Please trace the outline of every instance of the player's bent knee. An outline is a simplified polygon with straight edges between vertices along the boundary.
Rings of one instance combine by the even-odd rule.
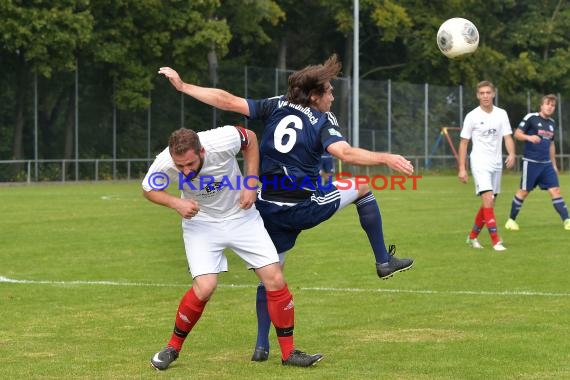
[[[549,191],[551,195],[552,198],[557,198],[561,197],[561,192],[559,187],[555,187],[557,188],[550,188]]]
[[[201,276],[198,276],[194,279],[193,286],[194,291],[196,295],[200,300],[204,301],[208,301],[217,288],[217,278],[210,275],[205,275]]]
[[[360,183],[358,186],[358,196],[359,198],[365,195],[370,192],[370,188],[368,184],[369,183]]]
[[[276,263],[259,269],[255,271],[263,283],[266,289],[271,291],[276,290],[282,289],[285,285],[285,279],[281,270],[280,264]]]

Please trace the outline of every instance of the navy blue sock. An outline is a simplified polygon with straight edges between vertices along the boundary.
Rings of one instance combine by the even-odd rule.
[[[269,315],[267,304],[266,290],[263,284],[261,283],[257,287],[256,307],[258,327],[257,336],[256,348],[263,348],[267,351],[269,351],[269,338],[268,338],[271,325],[271,321]]]
[[[559,198],[552,199],[552,203],[555,209],[559,214],[562,220],[563,221],[569,218],[569,214],[565,203],[563,198],[559,196]]]
[[[521,208],[524,201],[525,200],[518,198],[515,194],[512,201],[510,215],[510,219],[511,219],[515,220],[519,213]]]
[[[375,198],[373,194],[370,192],[355,201],[361,225],[367,235],[375,257],[376,263],[387,263],[391,258],[386,249],[383,234],[381,213]]]

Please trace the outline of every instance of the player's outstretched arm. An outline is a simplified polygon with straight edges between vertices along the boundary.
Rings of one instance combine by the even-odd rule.
[[[225,111],[229,111],[239,113],[246,116],[249,116],[249,108],[246,99],[234,95],[222,89],[202,87],[184,82],[176,71],[169,67],[161,67],[157,72],[168,78],[170,82],[177,90],[186,94],[204,103]]]
[[[383,152],[375,152],[360,148],[351,147],[346,141],[339,141],[328,146],[327,151],[334,156],[349,164],[365,166],[382,165],[386,165],[391,169],[404,174],[409,175],[413,174],[414,168],[412,163],[404,157],[400,155]]]

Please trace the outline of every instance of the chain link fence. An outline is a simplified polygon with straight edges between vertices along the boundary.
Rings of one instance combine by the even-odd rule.
[[[0,182],[18,182],[96,180],[141,178],[155,155],[163,149],[171,132],[181,126],[200,131],[227,124],[240,124],[252,129],[260,136],[264,131],[260,122],[250,121],[239,115],[216,110],[174,90],[165,78],[157,75],[148,94],[149,107],[141,110],[120,110],[114,104],[114,85],[104,74],[79,65],[79,72],[55,75],[51,78],[32,77],[29,81],[19,83],[7,73],[0,74],[0,83],[5,90],[0,95]],[[361,80],[359,98],[359,144],[362,148],[401,154],[412,160],[419,172],[456,170],[455,150],[458,145],[460,127],[465,114],[478,105],[473,88],[453,87],[386,81]],[[219,86],[237,95],[252,98],[263,98],[283,94],[287,87],[287,78],[291,71],[254,67],[219,67],[217,82]],[[332,110],[338,118],[342,130],[349,142],[353,140],[351,78],[342,77],[333,82],[335,99]],[[542,93],[505,94],[498,89],[496,104],[507,110],[513,128],[527,113],[537,111]],[[570,169],[570,133],[566,132],[570,116],[569,96],[558,94],[559,100],[555,117],[559,128],[556,143],[560,170]],[[351,168],[352,172],[381,170],[377,168]],[[202,79],[201,85],[212,86],[208,79]],[[522,145],[517,143],[517,153],[522,153]],[[20,159],[13,159],[19,149]]]

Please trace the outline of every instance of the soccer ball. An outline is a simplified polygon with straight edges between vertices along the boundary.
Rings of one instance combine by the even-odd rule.
[[[441,52],[449,58],[454,58],[463,55],[473,53],[477,49],[479,41],[479,34],[475,25],[469,20],[462,18],[452,18],[445,21],[440,27],[437,33],[437,44]]]

